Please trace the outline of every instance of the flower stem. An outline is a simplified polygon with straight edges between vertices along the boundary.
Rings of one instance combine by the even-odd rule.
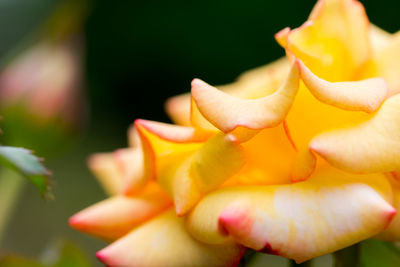
[[[293,267],[310,267],[311,265],[311,260],[303,262],[304,263],[297,263],[293,260],[291,260],[290,263],[291,263],[290,266]]]
[[[334,267],[359,267],[361,266],[360,261],[360,247],[359,243],[356,244],[348,247],[341,250],[337,251],[333,254],[334,256]]]
[[[10,218],[11,214],[17,203],[18,198],[25,182],[23,178],[17,173],[3,167],[0,171],[0,245],[4,236],[5,228]]]

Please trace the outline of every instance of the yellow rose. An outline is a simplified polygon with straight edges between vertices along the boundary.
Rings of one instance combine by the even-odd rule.
[[[275,36],[278,41],[285,49],[287,57],[268,65],[245,73],[234,83],[216,88],[197,79],[193,80],[191,94],[174,97],[167,102],[166,109],[177,125],[141,120],[137,120],[129,133],[130,147],[110,154],[96,154],[89,160],[89,166],[112,196],[108,199],[82,211],[71,218],[70,223],[74,228],[113,242],[98,253],[99,259],[110,266],[230,266],[238,262],[246,248],[283,256],[300,262],[341,249],[378,234],[388,240],[400,239],[396,207],[400,204],[396,171],[400,169],[400,95],[400,78],[396,78],[396,70],[400,70],[400,38],[370,26],[361,3],[351,0],[320,0],[306,23],[297,29],[284,29]]]

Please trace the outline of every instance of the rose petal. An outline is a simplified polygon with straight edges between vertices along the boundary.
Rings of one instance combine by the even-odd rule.
[[[134,228],[157,215],[172,205],[171,201],[167,194],[160,189],[156,184],[152,184],[141,194],[135,197],[115,196],[100,202],[81,211],[70,218],[69,223],[71,227],[82,232],[110,241],[121,237],[129,232]]]
[[[104,249],[98,252],[97,256],[102,262],[108,266],[124,266],[124,267],[137,266],[234,266],[238,263],[244,252],[243,248],[235,244],[223,245],[210,245],[202,243],[192,238],[185,229],[183,219],[177,218],[173,211],[168,211],[157,217],[148,223],[135,230]]]
[[[286,58],[282,58],[271,63],[247,71],[240,75],[235,82],[225,85],[218,85],[217,88],[231,95],[248,99],[256,99],[272,93],[283,83],[290,68],[289,63]],[[166,103],[165,107],[168,114],[175,123],[186,126],[202,124],[196,121],[202,118],[195,118],[199,115],[202,117],[200,113],[192,114],[192,118],[190,118],[191,100],[190,92],[170,98]]]
[[[236,173],[244,165],[243,149],[231,135],[218,134],[206,142],[199,150],[191,154],[174,154],[169,158],[165,158],[160,161],[158,172],[159,183],[173,196],[176,212],[180,217],[187,212],[197,203],[204,194],[214,189]]]
[[[299,77],[297,64],[293,64],[288,77],[284,85],[274,93],[258,99],[242,99],[227,94],[197,79],[193,80],[192,85],[192,96],[196,103],[198,108],[202,115],[216,127],[224,132],[229,132],[240,126],[251,129],[261,129],[275,126],[282,122],[288,111],[293,101],[298,89],[298,79]]]
[[[140,119],[136,121],[136,123],[150,132],[165,140],[178,143],[192,142],[190,143],[199,142],[203,142],[207,140],[214,132],[205,131],[193,127],[189,127],[170,124]]]
[[[386,229],[377,236],[379,239],[383,239],[383,240],[392,242],[396,242],[400,241],[400,215],[396,214],[387,229]],[[391,177],[389,177],[389,179],[392,185],[393,195],[393,205],[396,210],[400,210],[400,184],[399,180],[397,180]]]
[[[385,80],[381,78],[373,78],[360,81],[348,82],[341,82],[331,83],[320,78],[315,75],[299,60],[300,71],[302,80],[311,93],[319,100],[327,104],[346,110],[370,112],[377,110],[386,97],[388,90]]]
[[[98,180],[106,192],[110,195],[114,195],[121,192],[123,189],[123,176],[112,153],[98,153],[89,157],[88,161],[88,165],[90,169]]]
[[[193,94],[191,94],[191,99],[190,113],[190,117],[191,125],[195,126],[194,127],[202,129],[208,131],[213,131],[217,132],[219,130],[209,122],[201,113],[193,97]]]
[[[191,107],[190,98],[190,93],[186,93],[184,94],[178,95],[170,98],[166,101],[165,105],[165,109],[168,115],[172,120],[176,124],[185,126],[189,126],[191,125],[190,118],[190,105]]]
[[[305,180],[310,177],[310,176],[314,171],[316,167],[317,161],[317,157],[308,149],[301,149],[297,151],[296,157],[293,165],[291,174],[291,178],[293,182],[297,182]]]
[[[309,20],[300,27],[289,32],[286,29],[277,34],[277,39],[280,44],[293,53],[305,63],[316,75],[326,80],[333,81],[353,80],[357,78],[358,71],[371,57],[371,48],[369,36],[369,22],[365,12],[364,8],[360,2],[351,0],[335,0],[323,1],[318,1],[309,18]],[[282,40],[286,37],[286,41]]]
[[[136,147],[140,146],[140,137],[138,133],[134,124],[132,124],[128,129],[128,135],[127,133],[128,139],[129,148],[130,147]]]
[[[378,51],[379,51],[384,47],[390,42],[392,38],[392,34],[376,26],[377,25],[370,24],[370,38],[372,46],[373,49],[375,53]]]
[[[210,139],[204,144],[198,143],[199,139],[197,135],[193,135],[194,131],[193,128],[178,126],[172,126],[162,125],[163,130],[169,127],[175,134],[170,134],[160,131],[159,124],[152,124],[150,128],[143,120],[137,120],[135,123],[137,129],[142,138],[142,144],[146,144],[145,149],[145,159],[147,158],[150,166],[152,166],[154,171],[154,176],[158,181],[170,194],[173,197],[177,214],[181,216],[197,203],[203,194],[213,189],[217,186],[225,181],[237,171],[243,164],[243,160],[240,145],[231,135],[218,134],[214,137]]]
[[[391,186],[381,174],[361,175],[351,175],[330,167],[326,167],[320,170],[307,181],[289,185],[241,187],[222,189],[209,194],[197,205],[189,215],[186,223],[188,231],[198,240],[212,244],[228,244],[232,239],[248,247],[256,250],[288,257],[300,262],[340,249],[370,237],[383,230],[390,222],[396,211],[386,200],[391,200]]]
[[[195,135],[196,131],[185,130],[177,126],[153,123],[148,121],[140,120],[135,120],[135,126],[138,132],[140,139],[141,147],[143,154],[143,162],[144,174],[141,179],[137,184],[146,184],[148,181],[156,179],[157,173],[157,163],[160,158],[166,157],[173,153],[178,154],[196,150],[200,145],[196,143],[199,139],[198,135]],[[169,140],[170,139],[174,139],[173,134],[179,132],[179,135],[176,136],[177,140],[183,141],[180,143]],[[136,188],[135,187],[131,188],[126,188],[126,192],[135,192]],[[168,127],[169,133],[165,132]]]
[[[396,95],[386,100],[376,114],[370,119],[358,125],[322,133],[313,138],[309,146],[314,151],[327,160],[330,164],[347,171],[358,173],[388,172],[400,169],[400,95]]]
[[[279,127],[269,128],[262,130],[255,136],[247,142],[242,144],[245,160],[245,165],[235,175],[225,182],[223,186],[252,185],[260,185],[283,184],[291,183],[291,169],[295,159],[296,151],[292,146],[286,135],[282,125],[277,126]]]
[[[148,181],[144,178],[146,177],[143,153],[142,149],[139,146],[134,148],[119,149],[112,153],[113,155],[123,181],[123,188],[122,192],[127,195],[132,195],[144,187]]]
[[[143,123],[143,120],[136,120],[135,125],[137,129],[141,139],[143,154],[145,170],[145,176],[143,179],[147,181],[157,178],[157,174],[159,169],[159,165],[163,162],[164,159],[172,160],[171,165],[174,161],[176,162],[180,162],[180,155],[185,155],[188,153],[192,153],[197,150],[202,144],[195,142],[199,140],[193,136],[192,139],[186,135],[186,139],[185,143],[181,142],[174,142],[165,138],[163,138],[169,134],[156,135],[161,133],[157,129],[153,134],[155,124],[151,125],[154,127],[147,127],[147,129]],[[173,126],[172,129],[177,130]]]
[[[398,37],[393,37],[375,53],[373,60],[366,70],[364,75],[367,77],[372,77],[376,76],[384,78],[388,84],[389,90],[388,94],[391,96],[396,94],[400,92],[400,80],[399,76],[400,70],[400,35],[396,36]]]

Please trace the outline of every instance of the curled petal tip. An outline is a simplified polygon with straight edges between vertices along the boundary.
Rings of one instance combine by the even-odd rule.
[[[101,250],[97,252],[96,255],[97,259],[102,262],[102,263],[107,264],[106,261],[106,257],[104,253],[104,250]]]
[[[389,227],[390,224],[393,220],[397,213],[397,210],[393,207],[392,207],[387,211],[387,215],[386,213],[388,220],[388,222],[386,228],[385,226],[385,230],[388,226]]]
[[[291,69],[284,84],[277,90],[273,93],[264,97],[256,99],[245,99],[236,97],[223,92],[201,81],[196,81],[192,87],[192,96],[201,114],[211,123],[216,127],[226,133],[231,132],[240,127],[242,127],[253,130],[258,130],[276,126],[283,121],[291,106],[298,91],[299,79],[299,70],[295,63]]]
[[[197,129],[193,127],[183,126],[152,121],[148,120],[138,119],[136,123],[137,127],[142,127],[149,132],[155,135],[164,140],[176,143],[182,143],[201,142],[206,140],[212,133],[208,131],[204,130]]]
[[[279,32],[274,35],[275,40],[283,47],[286,47],[287,45],[287,37],[290,32],[290,28],[288,27],[287,27],[283,29],[279,31]]]
[[[300,69],[301,78],[306,86],[314,96],[316,98],[322,102],[345,110],[358,111],[362,111],[370,113],[378,109],[382,102],[386,99],[388,92],[388,86],[384,79],[380,78],[375,78],[358,81],[344,82],[329,82],[318,77],[314,74],[301,61],[297,59],[297,63]]]
[[[193,87],[198,86],[202,86],[207,83],[205,83],[205,82],[197,78],[194,78],[191,83],[192,88]],[[200,90],[202,89],[200,88],[199,88]]]
[[[83,224],[83,223],[79,215],[80,214],[77,214],[73,215],[73,216],[69,218],[68,223],[70,227],[74,229],[79,230],[82,228]]]

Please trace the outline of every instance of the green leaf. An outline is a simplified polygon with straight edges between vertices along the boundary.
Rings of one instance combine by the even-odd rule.
[[[41,162],[41,159],[32,154],[32,151],[22,148],[13,147],[5,146],[0,146],[0,164],[2,164],[6,167],[16,170],[24,176],[34,184],[37,188],[42,197],[49,198],[51,195],[49,188],[49,180],[50,172],[45,168]]]

